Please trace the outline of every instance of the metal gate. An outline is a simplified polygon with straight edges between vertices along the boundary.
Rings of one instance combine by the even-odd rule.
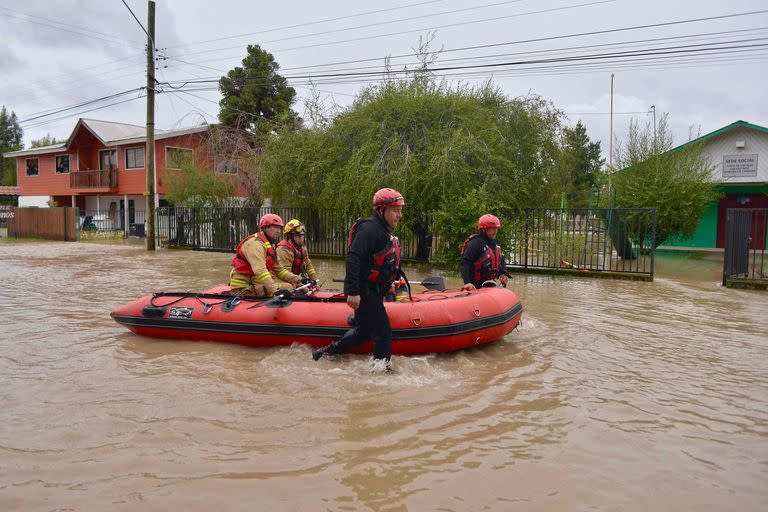
[[[749,281],[768,284],[768,260],[766,256],[766,241],[768,237],[768,208],[753,209],[727,209],[724,259],[722,284],[727,287],[732,280]]]

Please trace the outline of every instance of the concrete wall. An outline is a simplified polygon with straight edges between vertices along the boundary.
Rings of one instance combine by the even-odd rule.
[[[18,207],[49,207],[48,202],[51,198],[51,196],[19,196],[18,201]]]

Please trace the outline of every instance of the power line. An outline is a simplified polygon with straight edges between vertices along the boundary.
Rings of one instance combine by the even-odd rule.
[[[473,24],[489,22],[538,14],[567,10],[615,2],[617,0],[596,0],[591,2],[527,12],[503,16],[499,16],[477,20],[467,21],[424,28],[367,36],[332,42],[318,43],[282,50],[280,51],[286,51],[332,45],[369,39],[420,32],[422,33],[432,31],[441,28],[448,28]],[[181,56],[196,55],[232,49],[243,48],[241,46],[223,48],[199,51],[185,54],[181,54]],[[321,35],[324,33],[317,33],[313,34],[307,34],[272,40],[262,42],[261,44],[265,44],[287,40],[317,35]],[[342,30],[353,30],[357,28],[350,28]]]
[[[125,0],[122,0],[122,2],[139,25],[147,36],[149,40],[153,40],[152,39],[147,30],[138,18],[130,7],[126,2]],[[153,46],[154,48],[154,41],[152,41]]]
[[[443,54],[504,46],[515,45],[572,38],[607,34],[627,31],[631,31],[693,23],[718,20],[762,14],[768,13],[768,10],[760,10],[706,17],[694,18],[649,24],[638,25],[609,29],[542,37],[496,43],[483,44],[429,52],[425,52],[426,55]],[[334,62],[299,68],[286,68],[290,69],[301,69],[309,67],[327,67],[335,65],[376,61],[382,61],[386,58],[392,59],[407,58],[413,57],[413,53],[390,56]],[[294,49],[307,48],[305,46],[282,50],[287,51]],[[216,61],[224,59],[216,58],[208,61]]]
[[[475,64],[433,67],[425,70],[431,72],[450,71],[468,69],[480,69],[575,61],[598,60],[612,58],[677,54],[683,54],[697,52],[710,52],[718,50],[724,50],[743,49],[768,46],[768,43],[734,45],[738,43],[760,41],[764,41],[768,38],[754,38],[748,39],[724,42],[705,43],[644,49],[587,54],[570,56]],[[285,75],[286,80],[309,79],[321,80],[327,78],[362,77],[384,74],[389,75],[398,75],[412,73],[408,70],[386,70],[382,71],[332,72],[317,74]],[[202,80],[175,80],[186,84],[212,83],[220,81],[217,79],[206,79]],[[264,83],[265,77],[242,78],[244,83]],[[730,46],[714,46],[713,45],[727,45]]]
[[[760,31],[766,31],[768,27],[759,27],[755,28],[726,31],[722,31],[667,37],[614,42],[598,44],[584,45],[509,53],[485,55],[475,55],[450,59],[440,59],[440,63],[485,60],[493,58],[521,55],[532,55],[557,52],[573,52],[580,49],[614,47],[636,47],[640,43],[654,43],[663,41],[696,39],[708,36],[715,36],[708,39],[721,39],[730,34]],[[169,57],[169,59],[188,65],[208,70],[216,71],[220,75],[204,78],[217,79],[228,71]],[[340,68],[335,71],[355,71],[369,69],[385,70],[381,64],[376,66],[361,66],[350,68]],[[313,65],[284,68],[280,71],[309,69],[328,66],[330,64],[315,64]],[[397,66],[419,66],[420,62],[398,63]],[[338,63],[364,62],[377,59],[361,59],[357,61],[349,61]],[[415,56],[411,53],[410,57]]]
[[[97,39],[113,44],[119,44],[136,48],[140,48],[135,43],[93,30],[89,28],[84,29],[87,31],[69,29],[63,27],[74,27],[81,30],[84,27],[79,27],[38,16],[24,13],[0,6],[0,9],[7,11],[13,14],[4,13],[0,13],[0,16],[4,16],[14,18],[24,22],[44,26],[58,30],[75,34],[88,38]],[[38,21],[34,21],[34,18],[46,21],[46,23]],[[100,35],[105,37],[99,37]],[[30,19],[22,18],[25,17]]]
[[[56,118],[40,122],[25,126],[24,128],[28,129],[53,123],[54,122],[69,118],[78,116],[82,114],[98,110],[101,110],[113,106],[130,102],[139,99],[144,98],[147,94],[141,94],[136,97],[123,100],[81,111]]]
[[[25,124],[31,121],[60,113],[103,101],[146,89],[145,87],[138,87],[133,89],[124,91],[84,102],[74,105],[57,109],[46,113],[40,113],[19,121],[19,124]]]
[[[171,46],[168,48],[173,48],[184,47],[237,38],[244,37],[271,32],[319,24],[348,19],[386,12],[411,8],[429,4],[442,2],[442,0],[429,0],[412,4],[396,7],[381,9],[343,16],[286,26],[262,30],[257,32],[248,33],[231,36],[188,43],[179,45]]]
[[[640,58],[646,54],[635,52],[624,55],[604,54],[609,58],[599,62],[580,62],[571,58],[566,60],[542,59],[538,61],[525,61],[526,64],[534,64],[540,61],[547,61],[552,63],[546,63],[541,66],[516,69],[502,69],[490,73],[487,69],[473,72],[461,71],[441,74],[442,78],[455,77],[492,77],[516,75],[535,75],[553,74],[553,71],[568,70],[575,68],[582,69],[626,68],[630,67],[635,68],[653,66],[659,69],[658,62],[670,68],[669,64],[684,64],[702,62],[714,62],[717,57],[707,57],[711,54],[720,55],[750,52],[754,54],[758,52],[763,52],[766,45],[759,45],[754,48],[741,49],[736,47],[727,47],[723,49],[715,49],[717,53],[712,50],[707,53],[684,54],[672,53],[649,58]],[[332,84],[348,84],[377,82],[392,79],[394,74],[381,73],[377,76],[357,77],[340,77],[319,79],[314,76],[301,81],[294,79],[290,82],[292,86],[315,84],[325,85]],[[193,90],[204,90],[209,91],[216,90],[216,87],[201,87]],[[397,74],[406,74],[409,72],[397,72]],[[735,60],[735,57],[729,56],[728,59]],[[563,72],[556,74],[568,74]]]

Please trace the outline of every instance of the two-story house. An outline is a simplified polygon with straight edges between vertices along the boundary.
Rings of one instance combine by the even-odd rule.
[[[17,182],[20,192],[18,205],[43,207],[51,205],[79,207],[82,215],[92,211],[97,220],[116,224],[127,230],[129,224],[144,223],[146,180],[146,131],[144,126],[89,119],[79,119],[66,142],[7,153],[5,157],[15,157],[17,165]],[[169,131],[155,130],[155,206],[162,204],[169,170],[180,168],[181,164],[191,158],[197,167],[222,173],[222,179],[233,179],[238,171],[226,162],[218,166],[206,143],[209,126],[203,126]]]

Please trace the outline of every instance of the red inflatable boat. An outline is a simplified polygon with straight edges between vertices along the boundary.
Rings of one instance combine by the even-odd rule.
[[[256,346],[284,346],[297,342],[319,347],[341,337],[354,320],[343,296],[335,292],[317,292],[311,295],[280,299],[233,298],[222,294],[229,288],[222,286],[197,294],[176,294],[160,293],[143,297],[115,309],[110,315],[137,335],[159,338],[216,341]],[[496,287],[467,292],[447,292],[412,294],[413,302],[387,302],[386,306],[393,330],[393,354],[412,354],[453,351],[498,340],[513,330],[521,320],[522,306],[516,294],[505,288]],[[369,343],[360,347],[356,352],[371,352]]]

